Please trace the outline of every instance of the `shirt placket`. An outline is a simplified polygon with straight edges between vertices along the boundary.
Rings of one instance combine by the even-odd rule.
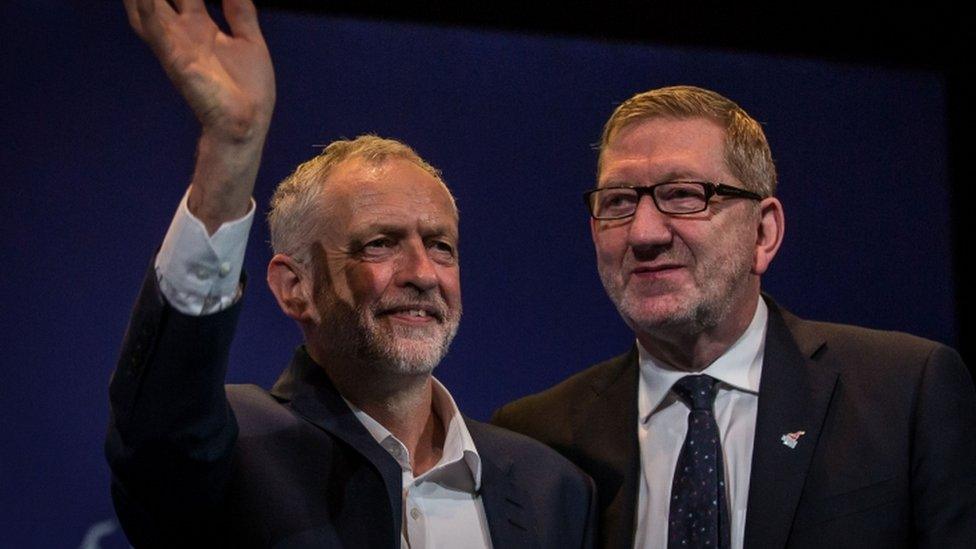
[[[409,548],[422,548],[428,546],[427,542],[429,537],[427,516],[419,492],[419,487],[416,486],[411,475],[411,483],[405,482],[403,494],[405,536]]]

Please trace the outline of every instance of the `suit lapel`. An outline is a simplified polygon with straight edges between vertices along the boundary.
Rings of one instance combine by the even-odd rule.
[[[787,542],[794,515],[839,372],[814,362],[811,358],[825,343],[822,337],[800,326],[801,321],[782,311],[768,298],[769,312],[766,343],[760,387],[757,419],[752,461],[744,547],[783,547]]]
[[[512,473],[513,460],[504,453],[504,449],[496,447],[482,434],[480,426],[468,420],[467,425],[477,448],[481,460],[482,470],[480,493],[485,511],[493,547],[522,547],[531,548],[537,545],[537,536],[533,535],[534,520],[531,514],[531,508],[522,490],[517,484]]]
[[[584,455],[580,456],[581,467],[592,476],[598,487],[599,508],[603,510],[600,518],[599,544],[603,547],[632,547],[633,543],[639,474],[640,470],[637,434],[637,382],[638,378],[637,351],[635,346],[630,352],[613,360],[606,374],[592,383],[592,397],[582,401],[574,416],[574,446],[584,449]]]
[[[288,368],[284,371],[270,391],[272,395],[280,400],[289,402],[292,408],[310,422],[351,446],[373,465],[382,478],[387,489],[396,538],[391,546],[399,546],[402,523],[401,468],[394,458],[377,443],[348,407],[323,369],[311,359],[303,347],[298,347]]]

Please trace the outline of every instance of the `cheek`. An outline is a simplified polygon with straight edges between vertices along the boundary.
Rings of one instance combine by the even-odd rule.
[[[348,287],[350,301],[357,305],[374,302],[392,282],[392,270],[387,265],[383,264],[360,263],[345,269],[345,282]]]
[[[703,264],[703,267],[731,269],[744,261],[751,262],[753,243],[750,239],[750,234],[741,230],[737,227],[730,227],[725,230],[713,233],[709,239],[702,238],[689,245],[699,263]]]
[[[443,268],[439,273],[439,284],[445,300],[453,307],[458,307],[461,302],[461,295],[459,271],[457,267]]]
[[[597,259],[600,264],[611,265],[619,265],[622,261],[627,249],[626,238],[626,232],[621,230],[613,230],[605,229],[605,230],[594,232],[593,238]]]

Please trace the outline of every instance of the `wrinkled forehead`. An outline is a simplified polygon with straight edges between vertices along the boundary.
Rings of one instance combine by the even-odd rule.
[[[608,150],[619,150],[622,143],[635,134],[645,134],[656,130],[661,132],[668,128],[670,138],[677,139],[687,138],[704,130],[708,131],[720,137],[716,142],[719,153],[723,154],[727,145],[727,129],[723,121],[716,118],[700,115],[691,115],[687,116],[664,114],[655,114],[643,116],[637,116],[619,123],[601,144],[598,159],[598,168],[602,170]]]
[[[345,226],[365,220],[376,222],[420,223],[453,226],[455,233],[458,220],[457,210],[452,196],[444,183],[429,172],[407,158],[389,157],[377,162],[355,157],[342,161],[324,182],[323,199],[326,215]]]
[[[726,132],[723,127],[709,119],[694,116],[694,118],[657,118],[644,120],[627,126],[614,135],[602,153],[598,178],[601,183],[608,179],[634,177],[635,173],[641,173],[653,179],[719,177],[728,178],[726,156]]]

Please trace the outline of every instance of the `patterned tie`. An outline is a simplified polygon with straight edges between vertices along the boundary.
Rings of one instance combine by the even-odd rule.
[[[668,548],[730,548],[729,514],[726,501],[721,444],[717,424],[714,417],[713,406],[718,380],[706,375],[690,375],[682,378],[672,387],[672,391],[691,408],[688,418],[688,431],[678,459],[673,480],[669,517]]]

